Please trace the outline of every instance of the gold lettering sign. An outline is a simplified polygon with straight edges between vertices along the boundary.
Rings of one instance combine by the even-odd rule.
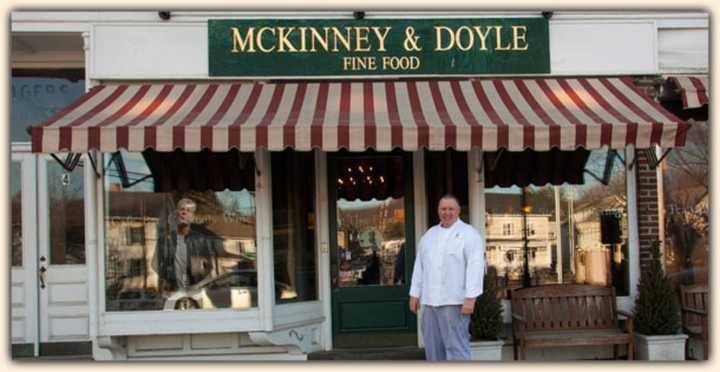
[[[471,74],[494,73],[549,73],[548,23],[543,17],[533,18],[446,19],[348,20],[209,20],[210,76],[231,76],[247,74],[246,76],[331,75],[344,74]]]

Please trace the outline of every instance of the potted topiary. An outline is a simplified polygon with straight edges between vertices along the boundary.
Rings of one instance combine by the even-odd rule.
[[[471,355],[473,360],[491,360],[498,361],[502,359],[502,353],[503,341],[499,337],[502,332],[503,324],[503,309],[500,299],[498,298],[496,285],[497,277],[495,269],[490,267],[484,277],[483,292],[476,300],[474,311],[471,317],[470,329],[471,337]]]
[[[651,247],[651,253],[652,259],[649,267],[641,273],[640,281],[638,285],[638,293],[633,310],[636,324],[636,337],[637,359],[644,360],[685,360],[685,343],[688,335],[680,333],[680,311],[677,298],[669,280],[662,268],[660,254],[661,241],[654,241]]]

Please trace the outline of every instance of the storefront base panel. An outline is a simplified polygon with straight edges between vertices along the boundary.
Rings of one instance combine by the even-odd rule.
[[[195,334],[173,335],[139,336],[122,336],[103,338],[98,339],[99,347],[94,348],[93,359],[98,360],[132,361],[137,360],[244,360],[248,361],[281,360],[306,360],[308,356],[295,346],[261,346],[254,344],[247,333],[227,333],[223,334]]]
[[[211,355],[188,355],[147,357],[131,358],[127,361],[182,361],[186,360],[191,361],[244,361],[248,362],[263,361],[303,361],[307,360],[307,355],[302,353],[295,354],[287,352],[260,352],[252,353],[249,349],[247,354],[233,354]]]

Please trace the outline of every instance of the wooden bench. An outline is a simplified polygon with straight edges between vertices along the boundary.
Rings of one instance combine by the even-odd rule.
[[[614,358],[618,358],[618,345],[627,345],[627,360],[633,360],[634,340],[633,315],[616,309],[615,289],[611,287],[569,284],[557,284],[517,289],[511,292],[512,319],[515,359],[526,360],[526,350],[532,348],[545,348],[556,347],[612,345]],[[617,314],[626,317],[624,329],[620,328]]]
[[[708,303],[708,284],[694,284],[692,285],[681,285],[680,289],[682,325],[684,331],[689,337],[686,343],[686,355],[690,355],[690,339],[699,339],[703,345],[703,359],[708,360]]]

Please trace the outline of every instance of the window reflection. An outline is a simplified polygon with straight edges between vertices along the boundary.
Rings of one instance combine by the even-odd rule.
[[[247,185],[242,191],[218,191],[155,192],[154,177],[146,177],[150,172],[142,154],[122,152],[122,160],[127,176],[123,176],[116,162],[107,157],[106,198],[106,242],[107,246],[106,287],[107,310],[112,311],[143,310],[173,310],[226,308],[245,309],[257,306],[256,215],[254,184]]]
[[[11,261],[12,266],[22,266],[22,259],[23,255],[22,248],[22,191],[21,162],[17,161],[11,161],[11,174],[10,178],[11,188],[10,192],[11,206],[11,252],[12,256]]]
[[[428,228],[440,222],[437,212],[437,207],[441,197],[447,194],[452,194],[458,199],[461,208],[460,219],[469,224],[468,170],[467,152],[460,152],[450,149],[442,152],[428,151],[425,152],[426,162],[426,173],[428,202],[427,207],[428,219],[427,218]]]
[[[605,185],[587,173],[581,185],[564,184],[559,186],[495,187],[486,189],[486,257],[489,266],[496,267],[506,289],[521,287],[525,284],[524,280],[526,256],[530,285],[538,285],[556,283],[577,283],[615,286],[618,295],[629,294],[628,270],[626,194],[625,169],[622,163],[615,159],[611,163],[609,184]],[[591,153],[584,168],[597,175],[602,175],[606,164],[608,150],[598,150]]]
[[[65,170],[56,160],[48,159],[47,165],[50,241],[50,264],[54,265],[67,264],[85,264],[85,250],[84,191],[83,162],[79,163],[72,172]],[[61,153],[60,158],[64,159],[65,155]]]
[[[83,76],[82,70],[53,70],[52,74],[57,75],[52,77],[42,77],[43,71],[34,70],[26,70],[26,76],[13,76],[11,80],[12,95],[11,112],[11,141],[30,141],[30,136],[27,131],[28,127],[42,122],[80,97],[85,91],[85,80],[72,79],[72,75]],[[13,70],[13,75],[19,74],[18,70]]]
[[[673,149],[669,154],[666,161],[662,163],[663,169],[665,212],[664,262],[666,271],[675,285],[708,283],[709,263],[709,186],[708,182],[709,164],[709,126],[707,121],[692,122],[689,130],[685,147]]]
[[[347,157],[338,162],[338,180],[337,184],[338,196],[336,211],[337,225],[337,276],[333,282],[337,287],[350,287],[376,285],[402,285],[406,282],[405,263],[405,210],[403,157],[399,156],[389,157]]]

